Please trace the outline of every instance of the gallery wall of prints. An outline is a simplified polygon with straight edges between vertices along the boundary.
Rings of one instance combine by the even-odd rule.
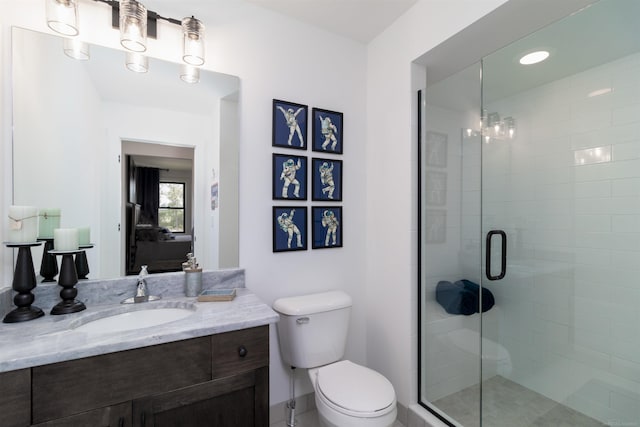
[[[295,102],[274,99],[272,111],[272,192],[273,252],[287,252],[311,249],[338,248],[343,246],[342,238],[343,216],[342,198],[343,178],[343,113],[314,107],[309,111],[309,106]],[[307,205],[309,199],[312,205]]]

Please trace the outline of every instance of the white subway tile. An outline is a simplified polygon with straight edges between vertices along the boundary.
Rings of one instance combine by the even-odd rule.
[[[579,182],[574,183],[574,192],[573,196],[576,198],[602,198],[611,196],[612,188],[612,181],[608,180],[603,180],[599,181],[595,181]]]
[[[619,161],[635,159],[640,158],[640,141],[634,141],[618,144],[612,145],[612,161]]]
[[[611,117],[612,123],[615,126],[628,124],[632,124],[638,122],[640,117],[640,103],[630,105],[614,109],[613,109]]]
[[[617,197],[636,196],[640,195],[640,178],[636,177],[631,178],[611,180],[612,194],[613,197]]]
[[[594,232],[608,232],[612,231],[612,221],[611,216],[607,215],[576,215],[574,219],[575,221],[575,230],[581,232],[587,231]]]

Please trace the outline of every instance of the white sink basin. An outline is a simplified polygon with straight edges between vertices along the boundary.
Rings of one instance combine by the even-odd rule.
[[[163,324],[183,319],[193,314],[194,310],[183,308],[155,308],[153,309],[146,309],[116,314],[93,320],[79,326],[74,330],[89,333],[104,333],[125,331],[144,328]]]

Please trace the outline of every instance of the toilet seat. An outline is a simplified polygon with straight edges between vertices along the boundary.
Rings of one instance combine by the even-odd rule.
[[[374,417],[379,417],[395,409],[396,398],[392,384],[384,376],[373,370],[346,360],[343,360],[317,369],[315,373],[316,378],[315,385],[317,396],[330,407],[335,410],[346,415],[363,418]]]

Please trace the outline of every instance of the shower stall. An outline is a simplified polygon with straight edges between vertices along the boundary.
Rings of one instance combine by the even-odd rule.
[[[640,426],[640,23],[640,0],[600,0],[489,54],[478,62],[432,82],[427,68],[427,88],[419,92],[419,392],[419,402],[448,425],[469,427],[570,426]],[[533,64],[520,63],[524,55],[546,50],[548,58]]]

